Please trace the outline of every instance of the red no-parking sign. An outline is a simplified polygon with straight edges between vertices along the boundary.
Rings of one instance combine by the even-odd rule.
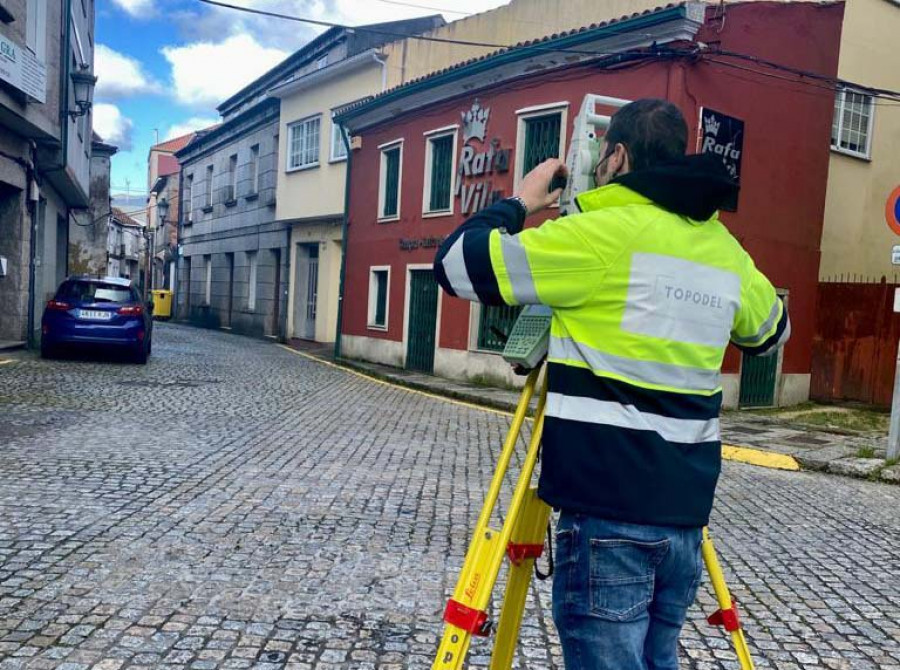
[[[900,185],[891,192],[886,203],[885,212],[886,222],[895,234],[900,235]]]

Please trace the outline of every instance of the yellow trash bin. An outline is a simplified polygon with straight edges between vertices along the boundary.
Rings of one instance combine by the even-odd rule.
[[[171,319],[172,314],[172,309],[173,291],[164,289],[155,289],[151,291],[153,303],[153,318],[163,320]]]

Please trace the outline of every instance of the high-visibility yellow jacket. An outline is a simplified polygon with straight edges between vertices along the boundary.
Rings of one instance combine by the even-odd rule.
[[[691,160],[682,166],[627,175],[610,185],[583,194],[578,200],[581,212],[522,231],[525,215],[515,201],[502,200],[470,218],[440,247],[435,263],[435,278],[450,294],[488,304],[548,304],[553,310],[548,366],[548,394],[539,495],[554,507],[622,521],[659,525],[698,526],[707,524],[720,467],[719,413],[721,405],[720,369],[729,340],[751,355],[771,354],[786,341],[791,331],[787,314],[772,285],[718,218],[714,208],[726,192]]]

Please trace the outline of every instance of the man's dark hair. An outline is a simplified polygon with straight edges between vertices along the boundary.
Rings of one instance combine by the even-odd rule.
[[[648,98],[635,101],[623,107],[613,115],[610,126],[606,135],[607,151],[611,152],[614,146],[620,142],[627,148],[631,171],[644,169],[682,157],[686,153],[688,129],[684,117],[675,105],[665,100]]]

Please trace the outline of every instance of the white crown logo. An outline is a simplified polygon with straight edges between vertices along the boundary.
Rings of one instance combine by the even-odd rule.
[[[714,135],[718,135],[719,130],[721,123],[712,116],[705,116],[704,119],[705,131],[710,134]]]
[[[467,141],[471,138],[476,138],[484,142],[486,134],[486,127],[491,108],[482,108],[477,98],[469,111],[461,113],[462,120],[464,125],[463,132],[463,142]]]

